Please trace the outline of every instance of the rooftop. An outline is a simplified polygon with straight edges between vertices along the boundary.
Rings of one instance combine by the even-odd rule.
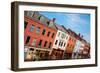
[[[62,32],[66,32],[66,30],[60,25],[56,24],[56,28],[59,30],[64,31]]]
[[[24,15],[27,16],[32,19],[42,24],[51,28],[56,29],[55,23],[51,22],[53,21],[49,19],[43,15],[42,15],[37,11],[25,11]]]

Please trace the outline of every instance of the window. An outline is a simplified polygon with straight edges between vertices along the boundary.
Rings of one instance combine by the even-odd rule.
[[[47,44],[47,41],[45,41],[44,46],[45,48]]]
[[[35,11],[32,16],[33,18],[35,14]]]
[[[49,26],[50,22],[51,21],[47,21],[47,25]]]
[[[49,48],[51,48],[51,44],[52,44],[50,41],[48,49]]]
[[[33,16],[34,12],[32,11],[28,12],[27,11],[27,15],[31,17]]]
[[[35,50],[38,51],[40,50]]]
[[[54,32],[52,35],[52,39],[54,36]]]
[[[33,32],[34,28],[34,25],[31,25],[30,28],[30,32]]]
[[[40,53],[40,57],[42,57],[42,53]]]
[[[64,39],[65,37],[64,33],[63,35],[62,33],[61,38]]]
[[[38,46],[41,46],[42,42],[42,40],[40,40]]]
[[[44,16],[40,16],[40,22],[43,22],[44,24],[45,20]]]
[[[61,48],[63,44],[63,43],[62,41],[61,44]]]
[[[61,40],[59,43],[59,47],[61,44]]]
[[[64,43],[64,48],[66,44],[67,43]]]
[[[34,48],[30,48],[30,51],[34,51]]]
[[[41,32],[40,31],[40,27],[37,27],[36,32],[37,33]]]
[[[30,40],[30,36],[28,36],[26,40],[25,44],[28,44]]]
[[[36,44],[36,39],[37,38],[33,39],[32,46],[35,46]]]
[[[55,45],[57,45],[58,41],[59,40],[56,40]]]
[[[39,16],[38,18],[40,21],[41,16]]]
[[[58,38],[60,35],[60,31],[58,34]]]
[[[46,31],[47,30],[43,29],[42,35],[44,35]]]
[[[24,21],[24,28],[26,29],[28,22]]]
[[[49,38],[50,34],[50,30],[47,35]]]

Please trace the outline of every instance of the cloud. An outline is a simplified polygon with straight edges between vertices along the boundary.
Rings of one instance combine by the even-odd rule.
[[[66,14],[64,15],[68,18],[66,19],[68,24],[74,26],[72,25],[77,25],[81,24],[82,25],[87,24],[86,20],[81,17],[80,14]]]

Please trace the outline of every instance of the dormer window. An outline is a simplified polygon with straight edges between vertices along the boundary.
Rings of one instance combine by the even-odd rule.
[[[33,17],[34,13],[33,11],[29,11],[28,13],[27,11],[27,16]]]
[[[42,16],[40,16],[40,20],[41,22],[45,22],[45,18]]]
[[[51,21],[47,21],[47,25],[49,26],[50,22]]]
[[[38,19],[39,21],[41,18],[41,16],[39,16]]]

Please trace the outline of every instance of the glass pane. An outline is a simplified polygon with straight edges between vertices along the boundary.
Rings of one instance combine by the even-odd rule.
[[[34,29],[34,26],[32,24],[30,27],[30,31],[31,33]]]

